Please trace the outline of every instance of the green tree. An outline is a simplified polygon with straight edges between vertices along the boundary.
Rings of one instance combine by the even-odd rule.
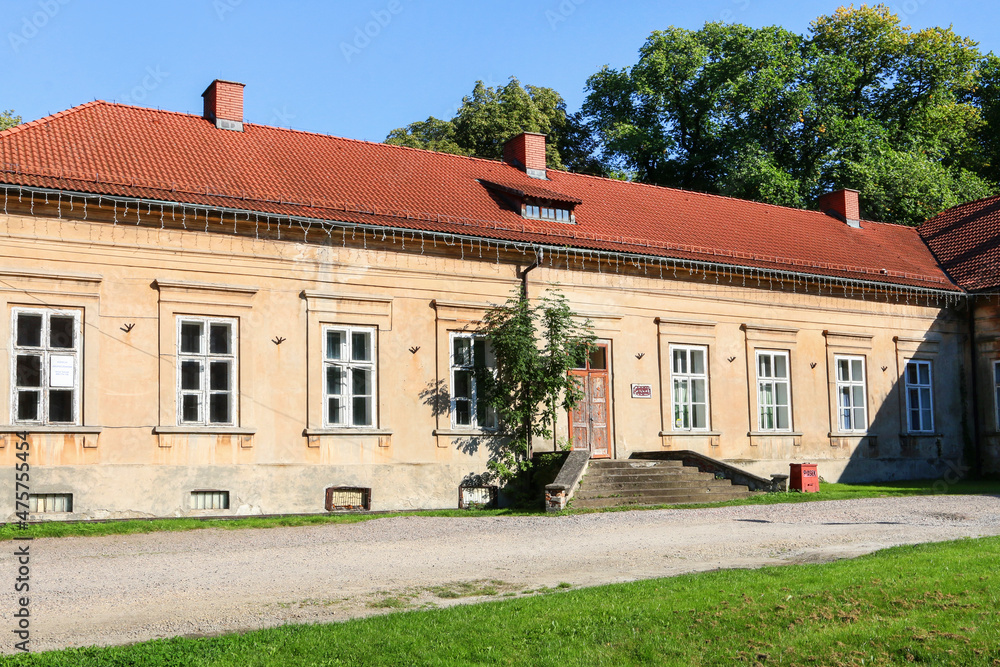
[[[774,27],[757,29],[711,22],[696,32],[677,28],[654,32],[641,49],[638,64],[621,70],[604,69],[590,78],[584,112],[596,133],[605,161],[645,182],[714,192],[790,206],[808,207],[829,189],[852,187],[861,191],[862,212],[867,218],[915,224],[953,204],[996,191],[999,144],[994,129],[1000,112],[1000,69],[992,56],[982,57],[974,42],[945,27],[911,31],[884,5],[842,8],[813,22],[808,35],[799,35]]]
[[[550,292],[533,305],[520,288],[504,304],[490,307],[477,331],[489,341],[495,360],[495,368],[480,367],[477,371],[478,398],[494,409],[498,417],[503,446],[497,448],[490,469],[503,480],[509,481],[530,465],[532,437],[549,438],[560,411],[570,410],[582,397],[582,392],[569,374],[570,369],[578,367],[595,340],[591,321],[582,321],[573,313],[564,295],[559,292]]]
[[[12,110],[0,110],[0,131],[13,127],[23,122],[20,116],[16,116]]]
[[[575,170],[590,173],[603,173],[602,164],[593,156],[595,145],[580,114],[567,114],[565,101],[554,89],[523,85],[513,76],[505,86],[490,87],[477,80],[471,95],[465,97],[454,119],[444,120],[432,117],[389,132],[386,143],[450,153],[496,159],[501,157],[504,142],[522,132],[536,132],[548,135],[546,161],[550,168]]]

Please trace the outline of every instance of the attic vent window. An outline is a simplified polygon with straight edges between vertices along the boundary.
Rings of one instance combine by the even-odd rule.
[[[562,223],[571,224],[576,223],[571,210],[567,208],[562,208],[544,203],[529,202],[524,205],[523,212],[524,217],[531,219],[548,220]]]

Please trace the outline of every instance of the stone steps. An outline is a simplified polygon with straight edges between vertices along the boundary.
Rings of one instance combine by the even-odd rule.
[[[701,472],[695,467],[685,466],[679,461],[598,460],[591,461],[588,470],[572,500],[572,506],[580,508],[597,508],[621,506],[717,502],[748,497],[749,493],[747,486],[733,485],[729,479],[716,479],[714,474]]]

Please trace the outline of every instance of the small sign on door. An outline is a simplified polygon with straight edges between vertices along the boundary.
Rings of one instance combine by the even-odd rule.
[[[652,397],[652,389],[650,384],[631,384],[631,398],[644,398],[648,399]]]
[[[58,388],[72,388],[75,383],[75,357],[62,355],[58,356],[54,355],[50,357],[50,364],[49,383],[51,387]]]

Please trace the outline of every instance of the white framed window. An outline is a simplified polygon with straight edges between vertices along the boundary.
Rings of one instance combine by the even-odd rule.
[[[708,348],[703,346],[692,346],[670,345],[673,418],[673,430],[709,430],[708,406],[708,377],[707,370]]]
[[[375,403],[377,378],[376,367],[376,336],[374,327],[325,326],[323,330],[324,358],[324,422],[327,427],[375,427]]]
[[[995,396],[995,422],[997,431],[1000,431],[1000,360],[993,362],[994,398]]]
[[[228,426],[237,425],[237,408],[236,395],[238,358],[237,353],[237,320],[230,318],[179,316],[177,320],[177,417],[179,425]]]
[[[13,308],[11,360],[13,394],[11,423],[19,424],[56,425],[63,424],[72,425],[79,424],[80,406],[80,360],[82,347],[80,311],[28,308]]]
[[[791,400],[789,366],[789,356],[787,351],[756,351],[756,358],[758,398],[758,431],[791,431]]]
[[[864,356],[835,356],[837,398],[838,406],[837,428],[842,432],[862,432],[867,430],[867,410],[865,360]]]
[[[933,415],[932,382],[932,371],[930,361],[914,360],[908,360],[906,364],[905,377],[905,384],[908,431],[912,433],[930,433],[934,432]]]
[[[485,337],[473,334],[453,332],[451,336],[450,377],[450,407],[453,428],[466,428],[496,429],[497,425],[496,411],[491,407],[479,400],[476,384],[476,369],[496,367],[491,346]]]

